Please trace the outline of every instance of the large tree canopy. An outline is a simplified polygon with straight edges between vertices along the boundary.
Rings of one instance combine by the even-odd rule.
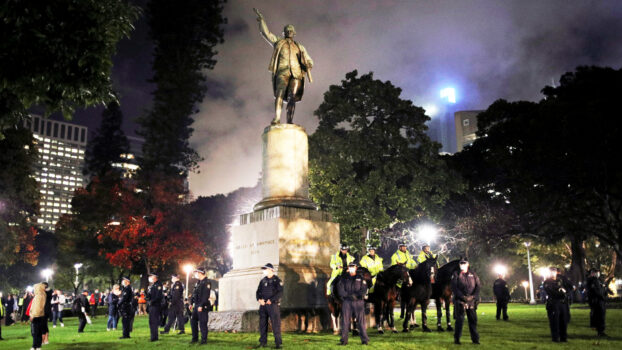
[[[399,222],[404,222],[425,216],[436,216],[451,192],[460,189],[460,184],[449,173],[444,163],[438,155],[439,144],[431,141],[426,134],[428,117],[423,109],[414,105],[411,101],[400,98],[401,89],[388,82],[373,79],[372,72],[359,77],[357,70],[347,74],[341,85],[331,85],[315,114],[319,119],[319,127],[310,138],[310,174],[312,198],[324,209],[330,211],[341,225],[342,238],[360,247],[362,242],[359,238],[361,230],[384,230]]]
[[[133,28],[132,24],[139,12],[124,0],[79,0],[31,1],[7,0],[0,5],[0,95],[0,138],[4,129],[16,124],[32,105],[45,106],[47,113],[61,111],[68,119],[76,108],[102,104],[114,99],[111,87],[110,75],[113,55],[118,41],[129,34]]]

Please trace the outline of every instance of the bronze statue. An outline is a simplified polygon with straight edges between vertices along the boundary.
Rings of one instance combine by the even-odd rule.
[[[287,100],[287,124],[293,123],[293,117],[295,109],[295,103],[301,100],[304,90],[304,79],[306,75],[311,83],[312,79],[310,71],[313,65],[313,62],[304,47],[293,39],[296,34],[293,24],[285,26],[283,31],[284,37],[280,38],[269,31],[262,14],[257,9],[253,9],[257,15],[260,31],[263,36],[274,49],[269,66],[269,70],[272,74],[272,82],[275,99],[275,117],[272,121],[272,124],[279,124],[282,106],[285,96]]]

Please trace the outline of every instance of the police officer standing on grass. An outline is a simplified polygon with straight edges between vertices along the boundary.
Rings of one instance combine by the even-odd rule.
[[[547,295],[546,308],[553,342],[567,342],[567,323],[568,325],[567,291],[564,287],[563,281],[557,276],[557,268],[551,267],[550,269],[551,273],[549,278],[544,283],[544,289]]]
[[[589,277],[586,282],[586,286],[588,301],[590,308],[590,327],[596,329],[598,336],[602,337],[606,337],[605,330],[606,299],[610,291],[606,285],[600,280],[600,271],[595,268],[591,268]]]
[[[149,324],[151,336],[150,339],[153,342],[158,341],[158,330],[160,322],[161,310],[162,302],[164,297],[163,292],[163,287],[161,283],[158,279],[158,276],[154,273],[149,273],[149,281],[151,284],[148,290],[146,297],[149,307]]]
[[[279,278],[274,273],[274,266],[270,263],[268,263],[262,267],[264,276],[259,283],[256,293],[256,298],[259,303],[259,327],[260,331],[259,346],[263,347],[267,346],[268,318],[272,322],[272,326],[276,348],[280,349],[282,345],[280,310],[279,304],[283,293],[283,284]]]
[[[208,286],[208,282],[205,269],[201,268],[197,268],[195,271],[195,277],[199,280],[195,286],[192,297],[192,313],[191,320],[192,338],[191,343],[195,343],[198,342],[198,334],[200,328],[201,336],[201,344],[207,344],[208,328],[208,308],[210,304],[210,290]]]
[[[363,278],[357,274],[357,267],[356,263],[350,263],[347,270],[347,274],[341,278],[337,285],[339,296],[342,302],[341,333],[340,345],[347,345],[348,341],[348,335],[352,317],[356,317],[360,337],[363,345],[367,345],[369,341],[366,329],[367,329],[364,310],[365,304],[364,298],[366,294],[368,286]]]
[[[180,282],[178,274],[173,274],[171,278],[172,283],[173,283],[169,291],[170,305],[168,312],[168,322],[161,333],[162,334],[168,334],[170,329],[177,320],[177,329],[179,330],[179,334],[185,334],[184,321],[184,285]]]
[[[504,279],[503,274],[499,274],[498,279],[494,281],[493,288],[493,292],[495,296],[497,309],[496,310],[496,319],[500,321],[501,313],[503,313],[503,320],[508,322],[507,307],[510,300],[510,294],[507,283]]]
[[[118,309],[120,314],[122,318],[122,323],[123,335],[118,339],[129,339],[130,337],[132,319],[134,314],[134,309],[132,303],[134,298],[134,294],[132,290],[130,281],[129,277],[124,276],[121,281],[122,287],[121,295],[118,302]]]
[[[477,306],[479,302],[480,281],[477,275],[469,269],[469,263],[466,258],[462,258],[459,263],[460,271],[454,272],[451,282],[451,287],[453,295],[454,311],[456,325],[454,335],[454,344],[460,344],[465,313],[467,317],[471,339],[474,344],[479,344],[479,335],[477,331]]]

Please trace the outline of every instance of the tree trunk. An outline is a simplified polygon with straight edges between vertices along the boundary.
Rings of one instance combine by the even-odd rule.
[[[572,259],[570,268],[567,272],[567,276],[572,282],[577,287],[580,281],[583,285],[585,281],[586,261],[586,256],[584,242],[584,236],[577,234],[570,236],[571,243],[571,247]],[[578,295],[575,295],[575,300],[577,300]]]
[[[367,252],[367,245],[369,242],[367,241],[368,229],[367,227],[361,227],[361,240],[363,243],[362,245],[360,257],[363,257]]]

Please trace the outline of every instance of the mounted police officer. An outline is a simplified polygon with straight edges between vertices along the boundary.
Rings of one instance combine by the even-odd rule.
[[[122,318],[122,323],[123,335],[118,339],[130,339],[131,325],[132,319],[134,314],[134,310],[132,304],[134,298],[134,294],[132,290],[131,283],[129,277],[123,277],[121,282],[122,286],[121,296],[120,296],[118,304],[118,309],[120,314]]]
[[[416,268],[417,264],[412,255],[408,252],[406,242],[401,242],[398,247],[398,250],[392,255],[391,260],[391,266],[398,265],[405,265],[408,269],[412,269]],[[396,286],[401,289],[401,281],[398,281]]]
[[[158,341],[159,338],[158,333],[158,329],[160,324],[160,320],[162,303],[164,299],[163,288],[162,283],[158,280],[158,276],[154,273],[149,273],[149,281],[151,284],[146,295],[146,299],[148,303],[149,307],[149,324],[151,337],[149,338],[153,342]]]
[[[179,334],[185,334],[184,321],[184,291],[185,287],[180,281],[178,274],[173,274],[171,278],[172,285],[169,291],[170,306],[168,312],[168,321],[163,330],[160,334],[168,334],[175,321],[177,321],[176,326],[179,331],[178,335]]]
[[[259,303],[259,327],[260,331],[259,346],[264,348],[267,344],[268,318],[271,322],[277,350],[282,347],[280,309],[279,303],[283,293],[283,284],[279,278],[274,273],[274,266],[270,263],[268,263],[262,267],[264,276],[259,283],[256,293],[256,298]]]
[[[376,254],[376,247],[370,246],[368,249],[368,254],[364,256],[361,259],[359,263],[362,267],[366,268],[370,273],[372,277],[372,285],[369,292],[373,292],[373,286],[375,285],[377,274],[384,270],[383,263],[383,259]]]
[[[195,277],[198,281],[195,286],[192,297],[192,315],[191,320],[192,338],[191,343],[195,343],[198,342],[198,334],[200,328],[201,336],[201,344],[207,344],[208,328],[208,309],[210,305],[210,295],[211,291],[209,287],[205,269],[201,268],[197,268],[195,271]]]
[[[550,269],[551,273],[549,278],[545,280],[543,285],[547,296],[546,307],[552,339],[553,342],[567,342],[567,323],[568,325],[567,291],[564,287],[564,282],[557,276],[557,268],[551,267]]]
[[[361,276],[357,275],[357,267],[356,263],[350,263],[347,270],[347,274],[340,279],[336,286],[338,291],[339,296],[342,302],[341,333],[340,345],[347,345],[348,341],[348,335],[352,317],[356,317],[358,329],[361,340],[364,345],[368,344],[369,340],[366,329],[367,329],[364,310],[365,304],[364,298],[367,292],[368,287],[365,281]]]
[[[586,288],[589,306],[590,306],[590,327],[596,329],[598,336],[605,337],[605,326],[606,302],[607,296],[610,292],[609,288],[600,280],[600,271],[595,268],[591,268],[589,277],[586,282]]]
[[[421,264],[422,263],[429,259],[437,259],[437,256],[437,255],[432,253],[429,244],[423,244],[422,249],[417,258],[417,263]],[[440,265],[439,261],[437,260],[437,267]]]
[[[495,296],[497,309],[496,310],[496,319],[500,321],[501,313],[503,313],[503,320],[508,322],[507,307],[510,300],[510,294],[509,289],[507,283],[504,279],[504,274],[498,274],[498,279],[494,281],[493,288],[493,292]]]
[[[477,316],[476,312],[480,297],[479,295],[480,289],[480,281],[477,275],[469,269],[469,263],[466,258],[462,258],[459,263],[460,271],[454,272],[451,282],[451,287],[453,296],[454,310],[454,314],[456,322],[454,336],[454,344],[460,344],[465,314],[467,316],[471,340],[475,344],[479,344],[479,335],[477,331]]]
[[[353,256],[349,254],[349,248],[346,244],[342,244],[340,248],[340,252],[331,255],[330,265],[331,271],[331,277],[328,282],[327,287],[327,295],[330,295],[332,292],[332,285],[336,277],[340,275],[344,275],[347,271],[343,268],[355,260]]]

